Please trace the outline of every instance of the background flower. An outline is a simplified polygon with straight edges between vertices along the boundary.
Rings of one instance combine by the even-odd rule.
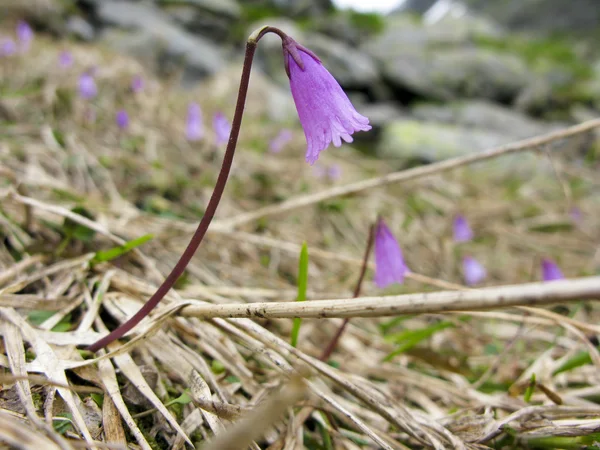
[[[471,241],[474,236],[469,224],[466,219],[463,215],[457,215],[454,220],[453,225],[454,238],[455,242],[464,242]]]
[[[204,135],[204,129],[202,121],[202,113],[200,107],[197,103],[190,103],[188,107],[186,126],[186,136],[187,140],[192,142],[197,141],[202,139]]]
[[[476,285],[484,281],[487,276],[486,270],[481,263],[480,263],[474,258],[470,256],[464,256],[463,259],[463,276],[466,284],[470,286]]]
[[[216,144],[219,145],[226,143],[229,139],[229,137],[231,130],[231,125],[225,116],[222,112],[218,112],[214,115],[213,122],[213,126],[215,131],[216,137]]]
[[[90,73],[86,72],[80,76],[79,81],[79,93],[81,97],[88,100],[94,98],[97,94],[97,87],[95,81],[93,77]]]
[[[397,241],[394,237],[391,231],[381,217],[377,222],[375,233],[375,241],[374,245],[375,257],[375,275],[374,280],[376,285],[380,288],[384,288],[391,284],[396,283],[402,284],[408,269],[405,263],[401,249]]]
[[[541,262],[541,266],[542,276],[543,281],[551,281],[560,280],[565,278],[561,270],[555,262],[548,258],[544,258]]]
[[[116,122],[118,127],[123,130],[127,128],[129,124],[129,118],[127,112],[124,110],[119,110],[116,114]]]

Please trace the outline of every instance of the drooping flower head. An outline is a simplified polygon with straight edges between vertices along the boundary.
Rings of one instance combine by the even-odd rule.
[[[459,214],[455,218],[453,224],[453,230],[454,238],[455,242],[467,242],[472,240],[474,235],[472,230],[468,222],[464,216]]]
[[[193,102],[188,105],[186,125],[186,137],[188,141],[193,142],[198,141],[202,139],[204,135],[204,129],[202,119],[202,112],[199,105]]]
[[[131,90],[135,93],[141,92],[144,88],[144,80],[140,75],[136,75],[132,78],[131,85]]]
[[[408,269],[404,261],[403,255],[399,245],[388,226],[385,223],[382,218],[379,218],[376,225],[375,232],[374,253],[375,251],[375,275],[374,280],[377,287],[382,288],[394,283],[402,284]]]
[[[129,123],[129,118],[127,112],[124,110],[119,110],[116,114],[116,123],[118,127],[122,130],[124,130],[128,127]]]
[[[214,116],[213,121],[213,125],[216,136],[216,144],[219,145],[226,143],[229,139],[230,131],[231,133],[231,125],[225,116],[222,112],[217,112]]]
[[[59,58],[59,66],[62,68],[68,68],[72,66],[74,61],[73,57],[71,53],[71,52],[65,50],[60,53]]]
[[[581,225],[583,221],[583,214],[580,208],[576,206],[573,206],[569,211],[569,215],[572,221],[575,225]]]
[[[555,262],[548,258],[544,258],[541,262],[541,266],[542,276],[543,281],[551,281],[560,280],[565,278],[561,270]]]
[[[270,141],[269,148],[270,153],[280,153],[288,142],[292,140],[292,134],[291,130],[287,129],[282,129],[277,136]]]
[[[17,51],[17,47],[16,44],[13,39],[9,38],[5,38],[2,42],[2,45],[0,49],[0,56],[6,57],[14,55]]]
[[[97,87],[94,78],[91,73],[86,72],[80,76],[79,81],[79,93],[82,98],[88,100],[94,98],[97,94]]]
[[[285,68],[290,80],[290,86],[301,124],[304,130],[307,143],[306,161],[312,165],[318,159],[320,152],[326,149],[332,141],[336,147],[341,146],[342,139],[347,142],[353,142],[352,134],[357,131],[370,131],[369,119],[358,113],[338,83],[322,64],[318,57],[311,51],[297,43],[287,35],[283,40],[283,48]]]
[[[474,258],[470,256],[464,256],[463,259],[463,276],[466,284],[470,286],[476,285],[484,281],[487,275],[486,268]]]
[[[20,46],[22,50],[28,50],[33,39],[34,35],[33,30],[27,22],[20,20],[17,24],[16,33]]]

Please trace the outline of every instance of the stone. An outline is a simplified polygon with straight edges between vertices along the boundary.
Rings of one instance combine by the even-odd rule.
[[[457,125],[462,127],[482,130],[487,132],[496,133],[507,136],[510,140],[517,140],[530,137],[563,128],[569,124],[557,123],[548,123],[535,120],[522,113],[494,103],[482,100],[472,100],[452,103],[447,105],[427,104],[428,103],[416,105],[411,111],[412,116],[420,121]]]
[[[226,16],[233,19],[239,19],[241,14],[241,6],[234,0],[160,0],[159,3],[161,6],[180,5],[193,7],[197,12]]]
[[[180,61],[186,69],[186,77],[191,78],[199,78],[219,72],[225,65],[225,60],[221,50],[218,46],[199,36],[195,36],[178,27],[161,10],[146,4],[106,0],[98,3],[96,13],[98,18],[101,23],[115,26],[123,31],[119,32],[111,30],[103,34],[103,39],[108,43],[116,48],[143,59],[150,58],[154,60],[154,66],[162,70],[164,65]]]
[[[66,25],[66,29],[69,34],[83,41],[89,42],[95,40],[96,34],[94,27],[88,22],[80,16],[72,16],[67,19]]]
[[[342,42],[317,33],[309,33],[301,44],[304,45],[315,53],[321,60],[323,64],[332,74],[340,84],[346,88],[353,89],[367,88],[381,81],[378,69],[373,58],[366,53],[357,50]]]

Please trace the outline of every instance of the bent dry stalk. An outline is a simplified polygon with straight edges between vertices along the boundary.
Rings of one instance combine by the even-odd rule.
[[[202,241],[215,214],[226,185],[234,156],[244,111],[253,59],[259,40],[268,33],[275,33],[281,38],[286,72],[290,79],[290,85],[301,123],[304,129],[307,142],[306,160],[311,164],[315,162],[320,152],[326,149],[332,141],[336,147],[341,145],[341,140],[352,142],[351,135],[356,131],[370,129],[369,120],[357,112],[337,82],[311,51],[300,45],[282,31],[273,27],[267,26],[257,30],[248,38],[235,111],[223,161],[216,184],[204,214],[187,247],[170,273],[149,300],[136,314],[109,334],[90,346],[88,350],[94,352],[120,338],[134,327],[155,308],[183,273]]]

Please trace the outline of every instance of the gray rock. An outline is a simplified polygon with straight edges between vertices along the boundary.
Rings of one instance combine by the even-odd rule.
[[[159,4],[164,6],[175,5],[180,5],[193,7],[193,8],[202,13],[207,13],[227,16],[233,19],[239,19],[241,12],[240,5],[234,0],[159,0]]]
[[[539,31],[552,33],[561,32],[575,32],[579,33],[587,31],[593,32],[597,30],[600,22],[600,8],[597,0],[540,0],[500,1],[478,0],[463,0],[471,9],[487,16],[509,28],[528,32]]]
[[[80,16],[71,16],[67,21],[66,25],[66,29],[69,34],[75,36],[75,37],[84,41],[91,41],[95,39],[96,33],[92,25]]]
[[[423,97],[441,100],[450,100],[463,97],[472,98],[476,97],[508,102],[515,98],[519,93],[534,77],[522,60],[515,56],[476,48],[459,48],[436,51],[408,51],[401,55],[381,61],[384,75],[395,88],[411,91]]]
[[[104,24],[113,25],[126,31],[119,33],[111,30],[103,36],[106,42],[137,57],[154,59],[154,63],[158,68],[163,69],[162,65],[177,61],[183,63],[188,76],[194,78],[216,73],[224,67],[225,60],[219,47],[205,39],[198,36],[194,36],[178,27],[162,12],[151,5],[118,1],[104,0],[97,5],[97,18]]]
[[[476,47],[473,43],[474,36],[483,35],[497,37],[502,35],[502,31],[483,24],[475,18],[451,19],[442,21],[433,25],[426,25],[415,19],[400,15],[396,15],[389,18],[385,32],[364,45],[363,51],[372,55],[382,68],[383,74],[389,84],[400,92],[405,91],[426,98],[441,100],[450,100],[462,97],[480,97],[506,102],[512,100],[534,77],[523,60],[513,55]]]
[[[517,140],[549,132],[567,126],[563,124],[551,124],[535,120],[521,113],[490,102],[476,100],[453,103],[448,105],[422,104],[415,106],[411,111],[413,117],[422,121],[456,125],[466,128],[478,129],[507,136],[512,140]]]
[[[322,61],[324,65],[344,87],[351,88],[367,88],[381,81],[377,67],[373,59],[367,54],[359,51],[341,42],[319,34],[311,33],[306,36],[302,44],[316,53]]]
[[[434,123],[427,123],[414,120],[399,120],[389,124],[384,128],[377,152],[379,156],[406,162],[416,161],[421,162],[433,162],[471,154],[509,143],[513,141],[512,137],[502,133],[475,129],[453,125]],[[495,159],[485,165],[485,170],[499,170],[504,172],[509,171],[513,174],[521,170],[530,171],[536,168],[537,158],[531,154],[520,154],[510,155]]]

